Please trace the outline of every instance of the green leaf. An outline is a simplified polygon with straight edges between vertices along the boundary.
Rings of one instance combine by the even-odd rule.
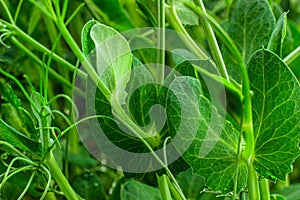
[[[154,65],[150,65],[157,62],[157,48],[153,41],[146,37],[142,36],[134,36],[130,41],[130,45],[133,50],[133,55],[145,64],[149,64],[146,66],[153,76],[155,76],[156,71]]]
[[[77,177],[76,176],[73,182],[72,181],[72,186],[76,192],[77,193],[83,198],[87,200],[104,199],[105,199],[105,195],[104,186],[101,179],[95,174],[91,173],[85,173],[81,175]]]
[[[14,107],[9,103],[5,103],[1,105],[1,116],[4,121],[8,124],[24,134],[28,137],[35,139],[39,138],[38,137],[38,135],[34,125],[34,123],[30,115],[24,108],[20,107],[18,109]]]
[[[288,21],[287,34],[284,41],[283,46],[283,54],[284,58],[286,56],[299,46],[300,46],[300,31],[296,24],[291,21]],[[300,78],[300,66],[299,68],[300,62],[300,57],[297,58],[297,59],[292,62],[289,66],[293,71],[299,80]]]
[[[132,20],[131,21],[127,12],[126,11],[128,10],[123,8],[123,6],[126,6],[126,2],[128,5],[129,3],[125,1],[123,2],[119,0],[103,0],[99,1],[93,1],[98,7],[98,9],[101,9],[106,15],[109,19],[106,19],[105,22],[110,24],[107,24],[115,28],[119,31],[123,31],[128,30],[134,28]],[[89,1],[84,1],[87,2]]]
[[[153,79],[150,73],[146,67],[136,59],[134,59],[133,66],[131,73],[131,77],[129,82],[126,88],[128,95],[126,99],[126,105],[131,117],[143,130],[151,135],[154,135],[158,133],[158,131],[161,136],[164,133],[159,131],[161,131],[165,123],[165,117],[162,106],[165,106],[165,101],[167,90],[165,87],[157,85]]]
[[[124,91],[127,84],[130,78],[130,74],[132,61],[132,57],[130,47],[126,39],[114,29],[102,24],[98,23],[91,27],[90,36],[93,41],[95,45],[95,54],[96,58],[92,57],[94,63],[98,74],[100,78],[105,85],[112,93],[116,92],[121,103],[123,105],[126,95]]]
[[[283,13],[278,20],[274,30],[272,34],[268,44],[267,49],[275,53],[279,56],[282,57],[282,47],[283,43],[286,33],[287,18],[286,13]]]
[[[193,174],[191,169],[186,170],[186,171],[179,173],[176,179],[186,197],[190,199],[199,199],[201,195],[200,191],[201,192],[204,189],[205,185],[205,181],[203,177]]]
[[[152,120],[152,124],[148,124],[151,122],[151,113],[149,112],[152,107],[157,102],[156,97],[157,96],[156,91],[156,85],[154,84],[148,84],[141,87],[134,91],[134,92],[131,96],[129,102],[129,107],[132,118],[135,119],[136,123],[140,125],[140,126],[144,126],[151,125],[147,128],[146,132],[151,131],[151,126],[154,125]]]
[[[9,143],[15,147],[21,149],[25,151],[31,151],[35,153],[39,153],[40,151],[40,145],[38,142],[27,137],[17,130],[10,126],[1,119],[0,120],[0,137],[5,141]]]
[[[95,45],[93,41],[91,40],[90,33],[91,29],[95,24],[100,23],[95,20],[89,20],[84,26],[82,30],[81,38],[82,44],[82,49],[85,56],[87,56],[95,49]]]
[[[207,185],[214,190],[225,193],[232,192],[236,181],[238,193],[246,184],[247,171],[245,163],[240,160],[238,155],[239,145],[239,134],[230,122],[225,121],[215,108],[202,94],[200,84],[198,80],[190,77],[181,77],[174,80],[169,89],[174,93],[170,93],[168,98],[169,102],[167,110],[168,119],[173,126],[171,134],[174,138],[174,134],[180,134],[180,139],[176,145],[178,149],[189,147],[183,155],[183,157],[192,168],[194,173],[205,177]],[[185,130],[181,135],[180,129]],[[190,91],[191,88],[194,92]],[[195,135],[192,134],[196,131]]]
[[[35,140],[37,140],[39,137],[38,133],[35,127],[35,123],[32,117],[29,113],[28,111],[21,107],[19,108],[19,112],[22,122],[22,126],[26,129],[26,133],[27,131],[29,137]]]
[[[130,180],[125,183],[125,184],[121,186],[121,200],[146,200],[144,199],[151,200],[161,200],[162,198],[159,189],[152,187],[137,181],[133,180]]]
[[[17,97],[10,85],[2,83],[2,81],[0,81],[0,92],[2,93],[0,93],[6,102],[10,103],[16,108],[21,107],[21,102],[19,98]]]
[[[9,103],[5,103],[1,104],[1,118],[8,124],[13,127],[17,130],[26,134],[27,134],[26,129],[22,126],[22,122],[17,109],[14,107]]]
[[[116,121],[112,112],[112,109],[110,104],[102,93],[97,88],[96,94],[90,93],[88,91],[87,96],[95,95],[95,102],[91,102],[88,97],[88,101],[87,105],[95,104],[96,114],[99,115],[103,115],[108,117],[102,118],[98,118],[98,121],[101,127],[101,128],[110,141],[119,147],[128,151],[137,152],[142,152],[146,150],[144,144],[135,137],[131,135],[126,133],[122,130],[118,124],[119,122]],[[95,91],[95,85],[92,87],[90,83],[89,86],[91,92]],[[101,141],[98,141],[97,137],[95,137],[97,142],[101,143]]]
[[[234,42],[241,54],[244,60],[246,64],[251,55],[257,50],[262,48],[262,46],[267,46],[271,35],[275,25],[275,20],[271,9],[267,0],[237,0],[232,12],[232,16],[229,23],[228,32],[229,36],[233,39]],[[229,50],[224,50],[223,57],[229,73],[235,80],[240,81],[240,74],[237,62],[232,56],[229,52]]]
[[[18,198],[21,194],[26,186],[30,177],[32,173],[32,171],[23,171],[13,176],[9,179],[7,181],[3,187],[1,191],[1,199],[5,200],[18,199]],[[31,195],[31,199],[38,199],[41,197],[43,190],[46,186],[46,182],[47,183],[43,174],[36,174],[32,184],[30,185],[28,189],[27,194],[28,199],[29,199]],[[4,170],[2,171],[1,169],[1,174],[6,172]]]
[[[275,54],[267,50],[258,50],[251,58],[248,64],[248,70],[251,88],[254,94],[252,99],[255,142],[254,163],[254,167],[258,173],[265,177],[273,180],[277,178],[285,180],[286,174],[292,171],[291,165],[300,152],[299,150],[300,130],[300,88],[299,83],[293,74],[283,61]]]
[[[31,98],[36,107],[35,108],[32,104],[31,107],[31,109],[36,119],[38,120],[39,124],[41,124],[42,119],[40,118],[45,117],[47,121],[47,125],[50,125],[52,120],[52,112],[50,107],[45,105],[46,104],[45,101],[44,97],[39,93],[35,91],[33,91],[31,95]]]
[[[292,200],[299,199],[300,195],[300,184],[293,184],[295,185],[291,185],[287,187],[277,190],[272,193],[277,194],[284,196],[286,200]]]
[[[109,142],[124,150],[121,154],[126,152],[144,153],[149,151],[142,141],[136,137],[134,135],[125,125],[118,120],[113,113],[111,105],[94,83],[89,78],[87,85],[88,90],[86,95],[87,99],[87,105],[95,105],[93,106],[87,106],[88,114],[94,115],[95,114],[105,116],[97,120],[103,132],[99,134],[99,130],[94,124],[90,125],[93,130],[91,135],[92,139],[100,149],[104,145],[100,135],[104,134],[109,140]],[[151,107],[151,102],[156,99],[156,91],[153,91],[153,85],[150,85],[154,82],[151,75],[145,67],[138,60],[134,58],[133,63],[133,67],[130,80],[126,87],[127,98],[125,100],[123,107],[125,111],[131,119],[139,125],[140,124],[141,129],[152,130],[157,127],[152,127],[150,121],[151,116],[147,108]],[[104,155],[108,150],[109,152],[108,160],[113,163],[120,162],[121,155],[112,151],[119,148],[111,148],[105,150]],[[144,162],[143,165],[147,164],[149,163],[142,160],[125,163],[116,163],[123,166],[127,165],[132,169],[136,169],[137,163],[135,162]],[[153,96],[148,93],[151,89]],[[150,86],[145,86],[148,82]],[[136,159],[133,156],[131,160]],[[138,109],[142,107],[142,111]],[[137,98],[141,96],[141,99]],[[152,165],[151,161],[149,165]],[[150,125],[148,126],[148,121]],[[147,104],[147,106],[143,106]]]
[[[182,24],[187,25],[198,25],[199,23],[199,19],[197,15],[192,11],[186,7],[182,1],[174,1],[174,6],[176,10],[178,17],[180,20]],[[186,2],[192,2],[193,4],[193,0],[186,0]]]
[[[151,23],[153,26],[157,26],[157,19],[158,15],[157,4],[157,0],[136,0],[136,1],[142,12]]]

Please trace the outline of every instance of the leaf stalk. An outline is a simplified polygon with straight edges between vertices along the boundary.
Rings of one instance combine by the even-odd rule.
[[[292,62],[300,56],[300,46],[298,46],[298,47],[285,57],[283,60],[287,65],[291,64]]]

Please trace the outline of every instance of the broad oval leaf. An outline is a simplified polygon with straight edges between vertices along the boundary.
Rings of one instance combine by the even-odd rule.
[[[131,65],[132,61],[132,56],[130,47],[126,39],[122,35],[112,28],[102,24],[98,23],[91,27],[90,36],[93,41],[95,45],[95,53],[96,57],[91,57],[93,63],[100,78],[105,85],[112,93],[117,92],[122,104],[124,104],[126,93],[124,92],[127,84],[130,78]]]
[[[174,1],[174,7],[176,8],[176,12],[182,24],[187,25],[199,25],[199,19],[197,15],[192,11],[186,7],[182,1]],[[188,2],[193,2],[193,0],[185,0]]]
[[[262,46],[267,46],[271,35],[275,25],[275,19],[272,12],[267,0],[237,0],[237,1],[233,9],[228,29],[228,32],[244,59],[245,63],[247,63],[249,58],[256,50],[261,49]],[[232,55],[228,55],[229,50],[224,50],[224,58],[228,71],[233,78],[240,81],[240,73],[237,67],[238,66]]]
[[[254,166],[258,173],[265,177],[272,179],[278,178],[285,181],[286,174],[292,171],[291,165],[300,152],[299,150],[300,130],[300,89],[299,82],[287,66],[278,56],[271,52],[263,49],[256,52],[251,58],[248,64],[248,70],[251,88],[255,94],[252,99],[253,109],[253,116],[255,140]]]
[[[202,95],[200,84],[198,80],[190,77],[185,77],[185,79],[176,79],[169,88],[177,91],[177,97],[170,93],[168,97],[169,102],[167,111],[169,123],[173,126],[172,132],[170,133],[174,138],[174,132],[177,132],[183,120],[186,126],[185,130],[186,130],[185,134],[182,134],[178,144],[176,144],[178,149],[186,147],[186,144],[191,144],[183,155],[183,157],[192,168],[194,173],[203,176],[206,180],[207,186],[216,191],[221,191],[225,194],[234,190],[235,183],[239,192],[244,186],[245,188],[247,177],[247,171],[245,163],[240,159],[239,152],[239,133],[230,122],[224,120],[215,107]],[[182,115],[182,109],[185,109],[179,103],[178,98],[186,99],[190,99],[191,95],[187,93],[185,87],[182,87],[186,84],[189,84],[194,91],[197,97],[196,101],[192,104],[188,104],[188,108],[196,110],[197,114],[185,119]],[[191,134],[189,129],[193,129],[196,128],[196,135]],[[193,123],[196,119],[199,123]]]

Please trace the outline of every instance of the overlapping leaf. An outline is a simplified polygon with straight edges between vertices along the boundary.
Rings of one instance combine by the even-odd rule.
[[[263,46],[267,46],[271,35],[274,28],[275,21],[274,17],[267,0],[237,0],[233,10],[228,29],[228,32],[244,59],[246,64],[252,53],[259,49]],[[238,66],[232,55],[228,55],[229,51],[225,49],[223,53],[227,69],[231,76],[237,80],[240,80],[240,73],[237,66]]]
[[[12,145],[17,147],[25,151],[31,151],[37,153],[41,152],[40,151],[40,145],[38,142],[27,137],[22,133],[12,127],[0,119],[0,135],[1,139],[11,144]]]
[[[96,72],[106,88],[112,93],[117,93],[117,96],[123,105],[126,95],[125,90],[126,85],[129,80],[132,60],[132,57],[130,47],[128,43],[124,37],[114,29],[103,24],[98,23],[94,20],[90,20],[84,27],[82,32],[83,48],[83,53],[87,56],[87,60],[94,68]]]
[[[286,13],[283,13],[279,18],[271,36],[267,49],[275,53],[279,56],[281,57],[282,55],[282,47],[284,39],[286,34],[286,30],[287,20]]]
[[[21,102],[19,98],[17,97],[12,88],[10,85],[6,85],[0,81],[0,93],[2,97],[3,97],[6,102],[11,103],[11,105],[12,105],[16,108],[21,107]]]
[[[254,166],[258,173],[265,177],[272,179],[278,178],[284,180],[287,173],[292,172],[291,164],[299,154],[300,126],[300,88],[299,83],[293,74],[283,61],[275,54],[267,50],[258,50],[251,58],[248,64],[249,77],[254,95],[252,99],[253,105],[253,114],[255,138],[255,149]]]
[[[196,79],[189,77],[181,77],[174,80],[169,89],[174,93],[170,93],[168,97],[169,102],[167,111],[168,115],[168,119],[171,125],[171,133],[174,139],[176,133],[181,135],[178,143],[174,142],[179,150],[183,148],[188,148],[183,156],[193,169],[193,172],[206,178],[207,185],[214,190],[218,190],[224,193],[232,191],[236,182],[238,191],[246,185],[246,176],[247,172],[246,165],[239,159],[239,135],[230,122],[224,120],[224,119],[205,97],[201,93],[200,83]],[[197,101],[192,100],[193,104],[188,101],[193,99],[193,94]],[[180,129],[186,130],[181,134]],[[189,91],[192,87],[193,92]],[[186,112],[191,114],[186,114]]]

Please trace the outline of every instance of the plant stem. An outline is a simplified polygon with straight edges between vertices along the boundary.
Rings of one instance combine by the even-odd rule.
[[[300,46],[299,46],[282,60],[288,65],[290,64],[296,59],[300,56]]]
[[[238,96],[240,100],[243,100],[243,95],[241,89],[241,87],[237,86],[231,82],[230,82],[226,79],[220,76],[213,74],[206,70],[198,66],[194,65],[193,65],[194,67],[200,74],[208,77],[216,82],[224,85],[226,89],[230,90],[232,92]]]
[[[60,189],[64,194],[68,200],[80,200],[79,196],[77,195],[70,185],[68,181],[63,174],[56,161],[51,151],[49,154],[45,160],[45,162],[49,168],[52,175],[54,179],[57,183]]]
[[[249,196],[249,200],[260,200],[260,196],[257,176],[255,169],[253,168],[253,164],[251,160],[247,165],[248,167],[248,184]]]
[[[261,200],[270,200],[269,184],[268,179],[264,178],[260,180],[259,184],[260,190]]]
[[[4,10],[6,13],[9,20],[12,25],[15,25],[14,19],[13,18],[5,2],[3,1],[5,0],[0,0],[1,3],[4,9]]]
[[[87,7],[90,11],[94,18],[101,22],[105,23],[103,24],[107,24],[111,23],[111,22],[108,16],[100,9],[99,8],[92,0],[84,0],[85,3]]]
[[[171,182],[169,178],[167,177],[166,176],[166,180],[169,186],[170,191],[175,200],[182,200],[182,196],[174,186]]]
[[[158,3],[158,42],[157,57],[156,76],[156,80],[158,84],[163,84],[164,80],[164,74],[165,56],[165,0],[158,0],[157,5]]]
[[[168,20],[168,21],[174,28],[174,29],[180,33],[179,35],[184,42],[187,46],[195,55],[198,59],[203,60],[209,60],[211,61],[213,65],[215,65],[209,58],[206,54],[196,43],[189,35],[181,23],[177,15],[174,7],[172,6],[167,6],[166,4],[166,16]]]
[[[69,69],[73,71],[79,71],[76,73],[82,77],[86,76],[85,75],[85,73],[79,70],[74,66],[61,57],[54,53],[46,47],[41,44],[30,36],[28,35],[19,28],[16,26],[14,26],[13,29],[14,34],[21,39],[26,42],[33,46],[38,50],[44,53],[46,53],[50,55],[52,55],[53,60],[63,65]]]
[[[20,42],[14,37],[11,38],[12,43],[13,43],[26,54],[40,66],[43,67],[45,67],[42,61],[36,56],[27,48]],[[63,77],[54,70],[50,68],[49,69],[49,73],[56,79],[65,85],[69,87],[72,87],[72,84],[69,82]]]
[[[111,94],[111,93],[107,88],[103,82],[99,79],[98,75],[83,54],[71,35],[63,22],[60,17],[58,17],[57,24],[58,28],[60,31],[62,35],[72,50],[83,66],[86,70],[90,77],[91,77],[95,84],[97,84],[101,91],[109,101],[110,100]]]
[[[42,152],[45,153],[47,152],[50,145],[50,134],[49,129],[42,129],[41,131],[42,135],[41,139],[42,143]],[[40,127],[49,127],[48,120],[48,118],[49,116],[41,116],[41,123],[42,123]],[[43,113],[41,114],[43,115]]]
[[[209,47],[210,45],[212,55],[217,65],[218,66],[222,76],[228,81],[230,82],[228,74],[226,68],[221,52],[217,41],[215,35],[211,26],[207,21],[203,20],[204,28],[205,29],[207,33],[206,35],[208,39]],[[199,7],[206,16],[207,16],[206,10],[202,0],[199,0]]]
[[[162,196],[162,199],[165,200],[172,200],[172,199],[171,195],[170,190],[167,179],[168,179],[168,175],[167,177],[164,173],[160,178],[157,174],[158,185]]]
[[[36,173],[36,170],[34,170],[29,179],[27,184],[22,193],[18,198],[18,200],[19,200],[23,199],[25,195],[29,189],[30,185],[31,185],[33,180]]]
[[[230,37],[218,23],[212,18],[208,15],[203,13],[202,11],[198,9],[192,4],[186,3],[185,5],[195,12],[198,16],[210,22],[213,27],[216,31],[216,32],[235,58],[237,59],[237,64],[240,69],[241,74],[242,78],[242,83],[243,105],[243,118],[241,126],[241,130],[244,131],[245,135],[246,146],[242,154],[242,156],[246,163],[249,163],[253,154],[255,141],[254,140],[254,134],[252,118],[252,108],[251,97],[250,82],[248,77],[248,73],[243,59],[239,51],[234,43]]]

